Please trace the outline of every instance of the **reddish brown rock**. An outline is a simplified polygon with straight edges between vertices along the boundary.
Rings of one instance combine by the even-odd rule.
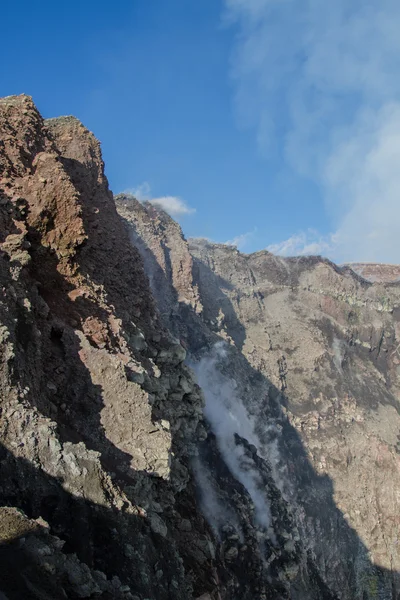
[[[372,282],[383,283],[400,282],[400,265],[376,263],[348,263],[347,266],[351,268],[356,273],[365,279]]]
[[[9,552],[0,552],[0,589],[10,598],[49,598],[44,589],[58,589],[59,598],[172,598],[188,600],[194,587],[196,595],[210,591],[206,566],[192,561],[183,549],[186,543],[179,531],[180,505],[190,501],[194,539],[210,537],[191,492],[184,490],[190,482],[188,463],[196,443],[203,399],[182,362],[185,352],[177,353],[177,342],[160,324],[139,253],[131,243],[109,191],[98,141],[80,122],[70,116],[44,121],[28,96],[0,99],[0,457],[2,468],[0,504],[24,510],[28,519],[45,518],[53,534],[65,542],[63,551],[49,548],[46,570],[35,558],[35,548],[41,548],[40,539],[31,534],[33,552],[20,550],[16,539]],[[15,596],[16,583],[4,576],[11,564],[19,565],[24,582]],[[153,504],[159,507],[168,539],[154,532]],[[182,376],[189,384],[185,391],[178,385]],[[51,586],[41,574],[51,572]],[[154,578],[154,572],[162,572],[162,578]]]

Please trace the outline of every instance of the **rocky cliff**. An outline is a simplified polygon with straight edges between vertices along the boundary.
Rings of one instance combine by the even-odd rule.
[[[7,97],[0,102],[0,596],[12,599],[119,598],[135,600],[398,599],[400,591],[399,506],[400,284],[371,284],[348,268],[340,268],[321,258],[281,259],[265,252],[242,256],[235,248],[197,240],[186,242],[178,225],[164,212],[125,196],[113,197],[108,187],[98,141],[80,122],[70,116],[44,121],[28,96]]]
[[[28,96],[4,98],[0,103],[0,236],[1,468],[0,503],[5,507],[0,532],[0,588],[8,598],[191,598],[213,588],[213,541],[190,489],[189,458],[205,434],[201,421],[203,397],[184,363],[186,351],[160,323],[138,251],[133,246],[118,215],[104,174],[99,142],[73,117],[44,121]]]
[[[243,532],[244,509],[226,489],[227,484],[213,474],[217,450],[231,474],[241,483],[252,502],[255,537],[264,541],[258,549],[268,582],[281,583],[287,598],[397,598],[399,593],[399,487],[400,309],[400,286],[396,284],[371,284],[348,267],[341,268],[319,257],[283,259],[264,251],[244,256],[233,247],[197,240],[186,241],[171,218],[130,198],[119,196],[115,200],[133,241],[140,238],[140,249],[166,324],[184,341],[206,398],[205,413],[211,432],[199,451],[196,476],[199,488],[203,490],[203,511],[222,542],[226,515],[236,524],[236,533],[246,539],[250,531]],[[186,281],[187,297],[180,296],[176,274]]]

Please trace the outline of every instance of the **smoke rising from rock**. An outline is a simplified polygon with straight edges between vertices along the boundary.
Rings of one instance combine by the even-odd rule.
[[[216,438],[218,447],[225,462],[234,477],[245,487],[255,507],[255,516],[258,526],[267,529],[270,524],[270,509],[263,490],[263,482],[252,460],[245,454],[244,449],[235,439],[236,434],[258,448],[260,443],[255,431],[254,423],[237,392],[237,385],[235,380],[228,378],[219,370],[218,365],[227,360],[227,351],[225,342],[218,342],[209,354],[201,359],[198,363],[191,365],[196,374],[198,382],[203,391],[206,402],[204,413]],[[215,516],[211,516],[212,521]]]

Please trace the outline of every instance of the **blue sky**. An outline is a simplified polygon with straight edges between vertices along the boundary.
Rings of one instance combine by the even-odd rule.
[[[369,260],[399,262],[400,198],[400,35],[400,4],[394,0],[339,0],[328,5],[316,0],[118,0],[112,4],[101,1],[58,3],[43,0],[39,3],[7,1],[2,9],[2,43],[4,47],[0,95],[28,93],[45,117],[74,113],[101,140],[107,173],[112,191],[135,190],[141,197],[156,200],[178,218],[187,236],[203,236],[218,241],[234,241],[245,253],[267,247],[280,254],[322,253],[336,260]]]

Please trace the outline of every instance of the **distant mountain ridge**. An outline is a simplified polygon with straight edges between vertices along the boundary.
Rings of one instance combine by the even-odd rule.
[[[359,275],[371,282],[390,283],[400,281],[400,264],[368,263],[354,262],[356,263],[346,263],[347,266],[353,270]]]

